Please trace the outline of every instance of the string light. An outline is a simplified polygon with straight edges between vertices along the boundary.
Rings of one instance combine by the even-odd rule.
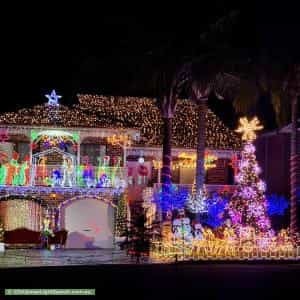
[[[160,170],[162,167],[162,160],[152,160],[153,166],[155,170]]]
[[[265,195],[266,185],[259,177],[260,169],[256,161],[255,148],[252,142],[256,138],[255,130],[259,130],[263,126],[258,126],[259,122],[257,118],[255,118],[250,122],[245,118],[241,118],[240,122],[241,124],[238,131],[243,134],[243,140],[246,140],[241,155],[241,160],[239,166],[239,172],[236,178],[238,184],[236,189],[229,204],[229,209],[228,211],[233,223],[239,227],[248,226],[254,227],[257,233],[261,232],[266,234],[271,231],[271,226],[270,221],[267,215],[267,203]]]
[[[256,135],[255,131],[257,131],[263,129],[263,126],[259,124],[259,120],[255,116],[252,120],[248,121],[249,120],[245,117],[241,118],[240,117],[239,123],[240,121],[240,125],[236,131],[236,132],[241,133],[242,133],[242,140],[251,142],[252,141],[256,139]]]
[[[196,214],[200,213],[204,213],[208,211],[208,207],[207,200],[208,196],[204,186],[203,190],[202,188],[197,194],[195,185],[194,183],[192,187],[192,191],[188,196],[186,202],[186,206],[189,211]]]
[[[116,213],[116,235],[122,237],[120,236],[125,236],[128,223],[127,225],[127,218],[128,210],[127,212],[128,206],[127,193],[125,192],[121,194],[117,202],[118,204],[117,210]]]
[[[108,144],[109,143],[113,145],[120,145],[128,147],[131,145],[131,140],[129,136],[124,134],[116,135],[114,133],[114,135],[107,137]]]
[[[65,128],[72,127],[113,128],[121,128],[119,129],[132,128],[139,129],[141,134],[139,141],[134,141],[138,145],[161,145],[163,137],[163,122],[159,110],[155,104],[155,99],[149,98],[125,97],[104,96],[96,95],[78,95],[79,103],[68,107],[61,105],[56,109],[58,117],[55,121],[55,125]],[[197,143],[198,119],[198,111],[195,104],[188,100],[179,99],[177,106],[177,111],[181,113],[175,114],[172,128],[173,146],[176,147],[196,148]],[[212,149],[235,150],[239,150],[241,146],[241,140],[236,134],[230,130],[208,109],[206,119],[207,123],[206,132],[206,147]],[[49,116],[52,108],[47,105],[37,105],[30,109],[22,109],[16,112],[10,112],[0,116],[0,124],[7,125],[19,125],[52,126],[54,125]]]

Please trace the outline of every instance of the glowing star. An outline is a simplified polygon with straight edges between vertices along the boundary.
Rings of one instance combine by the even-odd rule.
[[[240,118],[239,123],[240,121],[240,125],[236,131],[236,132],[241,133],[242,133],[242,140],[246,141],[250,141],[250,142],[256,139],[256,135],[255,131],[263,129],[263,126],[259,125],[259,120],[255,116],[252,120],[248,121],[248,120],[245,116],[244,118]]]
[[[56,94],[55,90],[52,90],[52,91],[50,95],[48,94],[44,95],[48,98],[48,105],[51,106],[59,106],[58,99],[60,99],[62,96]]]

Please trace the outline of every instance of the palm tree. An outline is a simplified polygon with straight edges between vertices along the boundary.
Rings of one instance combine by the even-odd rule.
[[[284,90],[285,90],[290,98],[291,112],[291,141],[290,164],[290,193],[291,197],[290,204],[290,226],[291,234],[295,234],[297,231],[297,200],[298,196],[297,190],[299,183],[299,162],[300,158],[298,146],[299,137],[298,130],[297,118],[298,106],[298,98],[300,95],[300,65],[293,65],[287,76],[283,86]]]
[[[198,114],[198,126],[197,149],[196,176],[196,194],[198,194],[203,188],[205,181],[205,174],[204,163],[206,140],[206,119],[208,107],[207,105],[208,97],[213,94],[219,99],[230,98],[235,92],[240,82],[238,78],[222,71],[223,67],[221,64],[212,64],[206,60],[201,60],[193,61],[187,65],[189,65],[188,72],[185,73],[188,82],[187,89],[188,94],[192,101],[197,104]]]
[[[165,71],[161,72],[162,79],[157,81],[161,89],[158,91],[157,104],[160,110],[163,122],[163,165],[161,174],[162,190],[164,194],[168,194],[170,192],[171,176],[171,166],[172,130],[172,120],[175,114],[176,106],[177,99],[185,82],[187,79],[186,75],[187,69],[185,65],[183,68],[179,69],[173,73],[169,74]],[[165,70],[171,70],[166,68]]]
[[[211,91],[210,82],[207,78],[195,76],[193,70],[191,76],[190,90],[190,94],[192,101],[196,103],[198,108],[198,127],[197,150],[196,173],[196,194],[198,194],[203,188],[205,177],[204,161],[205,151],[206,126],[207,104],[208,97]]]

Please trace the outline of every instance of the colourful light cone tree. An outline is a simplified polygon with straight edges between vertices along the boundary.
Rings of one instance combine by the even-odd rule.
[[[246,118],[240,118],[240,126],[236,132],[243,133],[242,138],[245,142],[241,155],[241,159],[239,167],[239,171],[236,179],[237,181],[237,188],[230,201],[228,211],[233,224],[240,226],[250,226],[254,228],[257,233],[268,233],[271,229],[270,221],[267,215],[267,203],[265,195],[266,185],[259,177],[260,169],[256,160],[255,148],[252,142],[255,140],[256,136],[255,131],[264,128],[258,124],[260,123],[256,117],[249,122]]]

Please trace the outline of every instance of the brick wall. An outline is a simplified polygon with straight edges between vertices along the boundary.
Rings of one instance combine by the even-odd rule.
[[[256,149],[256,155],[258,163],[262,170],[261,178],[266,181],[267,187],[267,193],[273,193],[282,194],[288,196],[289,194],[289,176],[290,178],[289,169],[290,141],[290,137],[289,134],[277,134],[269,136],[262,136],[257,139],[255,143]]]
[[[117,156],[121,157],[121,164],[123,167],[123,149],[119,146],[114,146],[108,143],[106,139],[104,138],[88,138],[83,141],[81,148],[81,158],[86,155],[87,155],[88,151],[88,150],[85,149],[92,145],[96,148],[96,149],[95,153],[93,150],[93,157],[89,157],[92,164],[96,165],[98,164],[97,159],[97,157],[104,154],[110,156],[110,166],[114,165],[113,164],[113,157],[117,157]],[[104,148],[101,147],[104,146],[105,148],[105,153],[101,153]]]
[[[216,167],[208,170],[207,172],[206,183],[209,184],[227,184],[228,182],[228,159],[219,158],[216,162]]]

